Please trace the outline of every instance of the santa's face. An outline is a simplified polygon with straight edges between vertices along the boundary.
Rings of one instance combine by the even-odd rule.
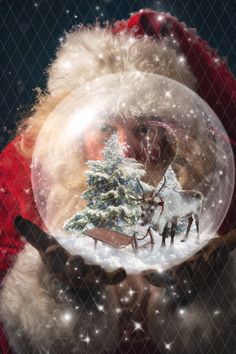
[[[163,156],[166,155],[166,151],[169,144],[167,140],[165,132],[163,128],[154,125],[152,120],[144,119],[140,121],[136,119],[124,120],[117,117],[109,120],[101,120],[95,125],[90,127],[85,135],[84,148],[84,153],[86,160],[92,160],[101,159],[104,146],[104,144],[113,133],[117,134],[119,141],[127,146],[127,149],[125,153],[127,157],[131,157],[144,164],[147,168],[157,166],[163,162]],[[168,160],[173,158],[173,152],[168,156]]]

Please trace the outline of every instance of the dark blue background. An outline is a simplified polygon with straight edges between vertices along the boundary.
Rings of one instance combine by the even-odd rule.
[[[166,11],[176,16],[188,26],[197,28],[198,32],[212,47],[217,49],[220,55],[227,58],[229,66],[234,73],[236,73],[235,26],[236,21],[235,16],[236,0],[219,0],[215,1],[201,0],[152,1],[144,0],[135,1],[127,0],[74,0],[37,0],[33,1],[11,0],[0,0],[0,13],[1,67],[2,71],[0,75],[1,94],[0,99],[0,149],[6,144],[16,125],[16,121],[20,119],[23,113],[30,109],[35,99],[35,87],[45,88],[45,70],[54,54],[64,30],[70,29],[74,24],[83,23],[93,23],[97,18],[101,21],[128,18],[129,14],[142,8],[150,8],[161,11]]]

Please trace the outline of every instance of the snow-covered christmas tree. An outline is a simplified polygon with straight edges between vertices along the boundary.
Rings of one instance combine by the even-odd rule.
[[[171,165],[170,165],[166,171],[165,176],[166,177],[162,179],[157,188],[158,191],[163,185],[162,192],[163,191],[173,191],[180,192],[182,189],[182,187],[178,180],[174,171]],[[177,226],[176,227],[176,234],[179,234],[186,231],[187,225],[187,221],[185,217],[184,219],[180,219]]]
[[[165,191],[173,191],[173,190],[177,192],[182,190],[182,187],[179,182],[173,169],[171,165],[170,165],[166,171],[165,176],[166,181],[164,186],[162,190]],[[164,182],[164,176],[157,188],[157,190],[160,189]]]
[[[144,176],[146,172],[144,171],[143,166],[134,159],[125,157],[125,151],[127,147],[123,144],[119,143],[117,135],[113,134],[109,140],[105,144],[103,152],[103,159],[94,161],[92,160],[88,161],[89,170],[85,172],[87,176],[87,184],[89,188],[80,196],[87,201],[87,207],[65,222],[64,226],[65,230],[76,231],[83,231],[89,228],[96,227],[103,227],[117,230],[121,230],[123,226],[127,226],[135,224],[138,220],[140,216],[141,210],[139,203],[135,199],[139,190],[139,186],[137,180]]]

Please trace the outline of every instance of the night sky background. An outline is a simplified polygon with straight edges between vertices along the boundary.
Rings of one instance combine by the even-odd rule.
[[[142,8],[149,8],[169,12],[191,27],[197,28],[198,32],[212,47],[217,49],[220,56],[226,59],[231,70],[236,76],[236,0],[175,0],[163,0],[159,1],[137,0],[60,0],[0,0],[0,65],[0,113],[0,150],[4,147],[14,131],[16,124],[25,112],[29,110],[34,102],[36,96],[35,87],[45,88],[46,80],[45,70],[53,57],[61,36],[75,24],[84,23],[94,23],[96,19],[102,22],[111,20],[128,18],[130,13],[137,11]]]

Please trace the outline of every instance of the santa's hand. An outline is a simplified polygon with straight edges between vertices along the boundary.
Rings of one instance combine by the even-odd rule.
[[[120,268],[113,272],[107,272],[99,266],[86,264],[81,256],[77,255],[75,256],[70,253],[63,247],[59,243],[53,236],[47,234],[32,222],[20,216],[17,216],[14,221],[16,228],[19,232],[33,247],[37,249],[41,257],[49,272],[54,274],[58,279],[67,285],[72,288],[87,288],[92,285],[114,285],[119,283],[126,278],[126,273],[124,269]]]
[[[157,287],[171,287],[177,289],[179,293],[185,294],[191,292],[192,295],[196,294],[202,288],[204,288],[205,284],[218,276],[223,269],[227,262],[230,252],[236,248],[236,230],[231,230],[227,235],[213,239],[199,251],[194,255],[183,262],[162,273],[150,270],[143,273],[146,280],[147,280],[153,285]]]

